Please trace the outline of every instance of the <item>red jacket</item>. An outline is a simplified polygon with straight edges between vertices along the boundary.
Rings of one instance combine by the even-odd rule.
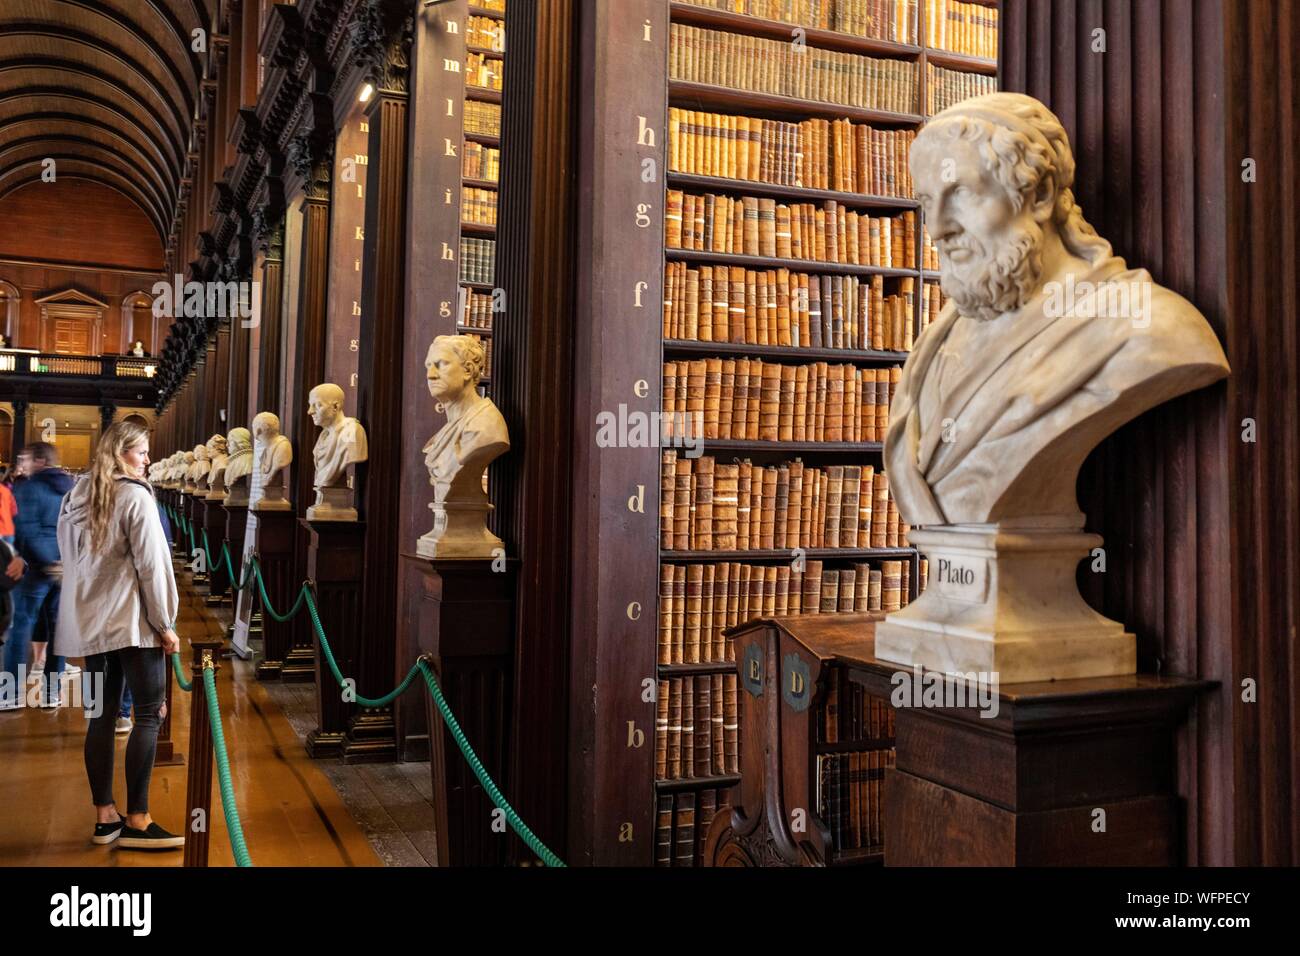
[[[17,506],[14,496],[6,484],[0,483],[0,536],[14,536],[15,532],[14,518],[17,513]]]

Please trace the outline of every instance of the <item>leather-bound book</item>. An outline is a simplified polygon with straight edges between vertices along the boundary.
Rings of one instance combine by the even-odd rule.
[[[718,408],[719,419],[718,424],[718,438],[728,438],[731,434],[734,398],[736,363],[734,359],[723,359],[721,365]]]
[[[696,861],[696,866],[704,866],[704,854],[707,836],[717,812],[717,797],[718,791],[710,789],[700,791],[697,810],[698,850]]]
[[[800,546],[800,523],[802,511],[804,465],[801,460],[797,459],[788,464],[788,504],[786,509],[784,538],[778,546],[789,550]]]
[[[695,725],[696,703],[694,688],[694,676],[681,677],[681,715],[682,719],[681,746],[681,778],[688,778],[694,775],[695,759]]]
[[[688,566],[678,566],[674,573],[673,580],[673,612],[672,663],[681,663],[684,659],[684,648],[685,644]]]
[[[737,464],[738,472],[737,495],[737,541],[736,546],[738,550],[750,550],[757,546],[751,541],[750,530],[751,524],[750,520],[752,491],[752,476],[753,466],[750,461],[746,460]]]
[[[693,269],[689,270],[683,269],[681,273],[685,276],[684,289],[684,304],[680,312],[682,317],[678,325],[677,337],[692,340],[701,340],[699,321],[700,271]],[[684,266],[684,262],[678,264]]]
[[[806,560],[803,579],[803,590],[801,601],[803,612],[809,614],[821,613],[821,585],[823,570],[823,562],[819,560]]]
[[[675,813],[675,838],[676,848],[674,865],[678,867],[693,867],[695,863],[696,847],[695,794],[691,792],[680,792],[675,795],[676,806]]]
[[[713,613],[714,605],[714,587],[716,572],[716,564],[708,563],[702,567],[699,658],[700,662],[708,661],[712,645],[714,625]]]
[[[900,574],[900,606],[905,607],[910,601],[910,579],[911,569],[910,562],[902,560]]]
[[[838,609],[839,599],[839,573],[833,569],[823,571],[821,589],[821,602],[820,613],[825,614],[835,613]]]
[[[791,574],[789,566],[782,565],[773,569],[775,573],[775,602],[773,610],[773,616],[785,616],[789,614],[789,601],[791,578]]]
[[[869,599],[870,575],[870,566],[865,563],[857,563],[853,564],[854,571],[853,612],[865,612],[870,610]]]
[[[701,622],[701,598],[703,574],[703,565],[697,564],[686,565],[687,575],[685,620],[684,663],[699,663],[700,630]]]
[[[887,501],[886,538],[886,547],[894,548],[899,546],[898,534],[899,528],[899,515],[896,502],[890,494]]]
[[[795,344],[795,334],[797,330],[797,323],[793,322],[791,305],[792,295],[792,284],[797,290],[797,280],[793,278],[790,270],[781,267],[776,274],[776,298],[777,336],[774,344],[787,347]],[[793,377],[793,366],[789,371]]]
[[[746,309],[746,295],[749,290],[751,277],[743,267],[731,266],[729,272],[728,286],[729,290],[729,304],[726,317],[729,341],[737,343],[752,341],[752,338],[745,338],[751,331],[752,314]]]
[[[928,583],[928,559],[923,556],[919,558],[918,590],[918,594],[926,590]]]
[[[714,571],[712,624],[705,647],[706,652],[705,661],[720,662],[725,660],[725,639],[722,632],[729,626],[728,615],[728,601],[729,597],[731,564],[726,561],[717,565]]]
[[[673,581],[676,568],[671,564],[665,563],[660,565],[660,596],[657,658],[658,664],[668,664],[672,662],[673,611]]]
[[[856,572],[851,569],[841,569],[838,573],[839,580],[838,587],[838,601],[836,611],[841,612],[851,612],[854,608],[854,604],[856,589]]]
[[[886,540],[888,512],[888,491],[887,476],[883,473],[878,473],[873,478],[871,539],[870,546],[874,548],[886,548]]]
[[[730,433],[727,437],[738,439],[742,439],[746,437],[747,426],[749,385],[750,375],[749,368],[752,360],[744,358],[735,359],[733,410]]]
[[[790,470],[788,464],[782,463],[777,468],[776,484],[774,501],[773,542],[773,548],[780,550],[787,549],[787,533],[790,496]]]
[[[672,866],[673,848],[673,794],[662,794],[657,796],[656,828],[655,835],[655,867],[668,867]]]
[[[679,779],[682,775],[681,751],[682,737],[681,678],[670,679],[668,711],[668,736],[665,779]]]
[[[738,679],[736,674],[722,675],[724,679],[724,746],[726,758],[726,772],[732,774],[740,773],[740,764],[738,742],[738,712],[737,701]]]
[[[829,365],[825,362],[817,362],[816,367],[816,403],[815,407],[816,423],[814,434],[814,441],[830,441],[826,428],[828,405],[831,400],[829,374]]]
[[[714,726],[710,718],[710,707],[712,700],[712,685],[707,675],[702,674],[695,678],[695,706],[694,739],[695,743],[694,756],[694,777],[708,777],[712,758],[712,743],[714,743]]]
[[[724,687],[723,674],[701,675],[700,681],[708,681],[710,694],[710,746],[709,751],[710,759],[708,771],[709,775],[720,775],[726,772],[725,756]]]
[[[844,469],[844,482],[842,486],[840,501],[840,525],[839,548],[858,548],[858,499],[862,491],[862,464],[845,464]]]
[[[826,503],[823,532],[824,547],[837,548],[841,546],[840,537],[840,518],[845,470],[844,466],[828,466],[826,471],[828,477]]]
[[[856,548],[867,548],[871,546],[870,541],[872,524],[873,500],[874,466],[868,465],[862,467],[862,475],[859,483],[858,500],[858,528],[856,538]]]
[[[665,427],[665,433],[670,436],[676,434],[676,420],[678,416],[678,410],[676,406],[676,384],[678,363],[674,361],[668,361],[663,364],[663,381],[662,394],[663,410],[667,423]]]
[[[824,343],[821,286],[819,277],[810,275],[807,279],[808,309],[808,324],[809,336],[807,340],[811,348],[822,348]]]
[[[764,364],[759,361],[755,360],[750,362],[749,371],[749,408],[747,418],[747,429],[744,437],[748,440],[755,440],[759,438],[760,417],[759,412],[763,384]]]
[[[814,536],[814,523],[816,491],[820,480],[820,473],[818,469],[811,469],[805,468],[802,477],[802,487],[799,511],[799,532],[796,542],[797,546],[806,548],[813,546]]]
[[[791,569],[789,577],[787,607],[786,613],[790,615],[798,615],[803,613],[802,604],[802,594],[804,575],[802,571]]]
[[[699,288],[696,312],[691,320],[695,335],[686,337],[701,341],[716,341],[714,326],[714,268],[710,266],[702,266],[699,270]]]
[[[669,681],[661,678],[658,682],[656,705],[655,760],[655,767],[656,779],[667,779],[667,756],[669,725]]]
[[[714,523],[713,504],[714,482],[714,460],[712,456],[705,455],[695,460],[694,471],[694,511],[692,548],[696,550],[713,550],[713,537]]]
[[[691,508],[692,464],[690,460],[682,458],[675,461],[675,479],[673,487],[674,504],[673,509],[673,536],[672,549],[677,550],[689,550],[691,546]]]
[[[661,489],[659,510],[660,522],[660,548],[667,550],[673,547],[673,528],[675,497],[676,451],[669,449],[663,451],[661,457]]]
[[[870,576],[868,598],[868,611],[878,611],[882,609],[882,575],[880,571],[872,570]]]
[[[714,532],[712,546],[714,550],[735,550],[737,545],[737,531],[739,464],[717,464],[714,469],[713,488],[713,520]]]
[[[760,521],[759,547],[764,550],[772,550],[775,545],[775,527],[777,511],[777,488],[778,472],[776,468],[770,466],[763,469],[762,496],[762,505]]]
[[[765,362],[761,367],[761,399],[758,438],[764,441],[776,441],[779,437],[779,419],[781,388],[781,366]]]
[[[900,592],[901,584],[901,568],[902,562],[897,560],[881,561],[882,579],[882,610],[887,612],[896,611],[901,608]]]

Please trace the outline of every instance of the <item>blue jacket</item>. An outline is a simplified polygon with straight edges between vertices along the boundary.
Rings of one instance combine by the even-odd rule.
[[[73,488],[74,480],[68,473],[59,468],[47,467],[17,485],[14,490],[18,511],[15,521],[15,547],[24,561],[38,571],[50,564],[60,561],[57,533],[58,518],[63,497]]]

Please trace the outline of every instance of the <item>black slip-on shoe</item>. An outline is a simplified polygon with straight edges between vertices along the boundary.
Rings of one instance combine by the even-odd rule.
[[[96,825],[92,839],[94,844],[103,845],[110,844],[118,839],[125,825],[124,819],[120,818],[116,821],[111,823],[101,823]]]
[[[185,837],[172,834],[161,827],[156,822],[152,822],[145,831],[123,825],[117,845],[122,848],[150,850],[180,848],[184,846]]]

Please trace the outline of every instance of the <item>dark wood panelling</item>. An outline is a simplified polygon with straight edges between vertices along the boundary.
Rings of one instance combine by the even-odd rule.
[[[1197,305],[1223,340],[1234,373],[1227,382],[1164,405],[1125,427],[1091,455],[1080,476],[1080,500],[1091,528],[1106,537],[1107,572],[1080,571],[1080,584],[1093,605],[1137,632],[1140,669],[1212,678],[1223,683],[1197,707],[1180,744],[1179,787],[1188,802],[1187,862],[1207,864],[1293,863],[1300,857],[1297,698],[1300,694],[1294,638],[1300,591],[1296,473],[1297,287],[1297,142],[1295,54],[1300,15],[1294,3],[1261,5],[1240,0],[1048,0],[1002,4],[1001,88],[1034,94],[1055,110],[1070,134],[1078,165],[1075,191],[1090,222],[1129,260]],[[1259,703],[1242,703],[1241,682],[1248,677],[1260,683]],[[1257,182],[1242,182],[1242,161],[1249,157],[1257,164]],[[1259,440],[1242,441],[1243,419],[1255,420]],[[1104,30],[1105,53],[1093,51],[1097,28]]]
[[[98,183],[62,177],[52,183],[34,182],[0,197],[0,257],[36,260],[53,264],[105,266],[152,272],[163,272],[163,249],[151,221],[137,205],[117,191]]]

